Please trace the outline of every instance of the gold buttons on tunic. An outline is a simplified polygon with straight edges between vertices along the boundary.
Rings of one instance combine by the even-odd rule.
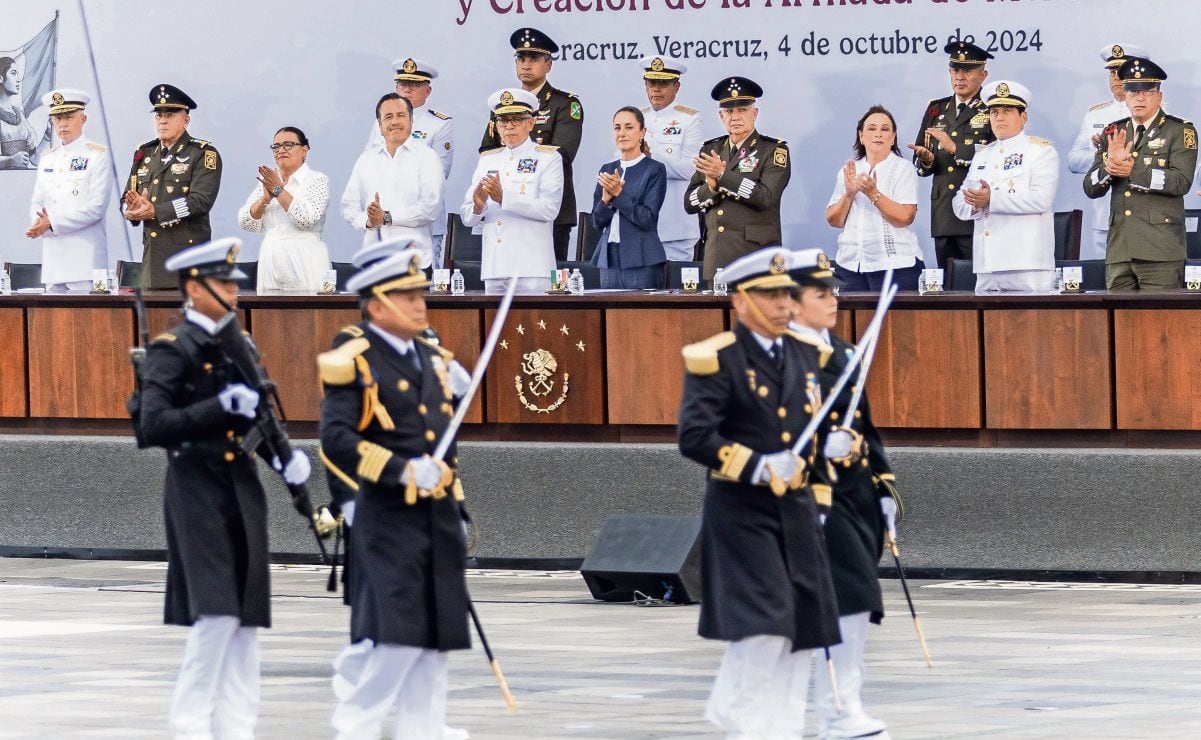
[[[953,173],[955,169],[954,166],[948,166],[947,170],[949,174],[950,173]]]
[[[948,187],[948,189],[952,191],[956,189],[954,188],[957,187],[953,184],[949,184]]]
[[[449,403],[444,403],[441,405],[441,409],[447,416],[454,416],[454,407]]]
[[[418,412],[423,415],[425,415],[428,411],[427,407],[423,404],[419,404],[417,408],[418,408]]]
[[[839,417],[839,413],[837,412],[830,412],[829,416],[831,420],[837,420]]]
[[[405,392],[409,390],[410,386],[410,382],[405,379],[400,379],[397,384],[400,391]]]
[[[213,369],[213,365],[211,363],[205,362],[202,367],[204,372],[211,373]]]
[[[786,431],[781,434],[781,440],[786,444],[791,442],[793,436],[788,432]]]
[[[989,237],[991,232],[986,230],[983,235],[986,237]]]
[[[717,211],[717,215],[720,216],[724,215],[724,209],[720,209]]]
[[[723,226],[719,226],[718,228],[718,232],[721,233],[722,233],[725,231],[725,227]]]
[[[150,233],[150,237],[152,238],[156,238],[157,236],[157,232],[151,231]]]
[[[1124,216],[1130,216],[1132,215],[1132,211],[1130,210],[1125,210],[1124,214],[1126,215]]]
[[[224,453],[224,459],[228,462],[232,462],[235,458],[235,453],[231,451],[227,451],[229,452]]]
[[[787,412],[786,407],[780,406],[777,411],[778,417],[782,419],[787,417]]]
[[[425,438],[428,442],[432,442],[435,440],[436,436],[433,430],[426,430],[425,434]]]
[[[1128,198],[1131,197],[1131,191],[1126,191],[1124,194],[1124,196]]]
[[[759,386],[758,391],[759,396],[766,398],[770,392],[766,386]]]
[[[811,414],[813,410],[811,405],[809,404],[805,404],[804,409],[805,413],[807,413]]]
[[[232,430],[227,430],[227,438],[231,440],[235,439],[235,432]]]

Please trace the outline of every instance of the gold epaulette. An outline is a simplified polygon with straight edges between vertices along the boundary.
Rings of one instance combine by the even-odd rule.
[[[430,109],[430,114],[439,119],[444,120],[450,120],[452,116]]]
[[[678,104],[673,107],[677,111],[683,113],[687,115],[696,115],[700,112],[696,109],[692,108],[682,105]]]
[[[536,145],[536,150],[540,152],[557,152],[559,149],[559,147],[554,145]]]
[[[1109,105],[1112,101],[1104,101],[1089,107],[1088,111],[1091,112],[1105,107]]]
[[[338,334],[346,334],[353,338],[356,338],[364,336],[364,330],[356,324],[350,324],[339,329]]]
[[[1047,147],[1052,145],[1052,142],[1050,140],[1040,137],[1034,136],[1030,136],[1029,138],[1031,142],[1039,146]]]
[[[788,330],[787,335],[800,342],[817,348],[819,355],[819,367],[824,368],[833,352],[833,347],[822,341],[818,337],[792,330]]]
[[[104,152],[109,151],[107,147],[101,144],[94,142],[88,142],[86,145],[87,148],[93,151],[100,152]]]
[[[485,156],[495,154],[501,152],[506,147],[497,147],[497,148],[486,150],[480,152],[480,156]]]
[[[828,485],[820,483],[813,483],[811,487],[812,488],[815,501],[819,506],[828,507],[832,507],[832,487]]]
[[[415,340],[435,350],[447,363],[454,359],[454,353],[438,344],[436,344],[421,336],[416,336]]]
[[[151,343],[154,343],[162,341],[167,342],[175,342],[177,339],[176,335],[169,331],[161,333],[154,338]]]
[[[206,148],[211,146],[210,142],[206,140],[197,139],[193,138],[192,142],[199,146],[202,149]]]
[[[687,372],[702,377],[716,374],[720,368],[718,357],[718,351],[735,343],[736,335],[732,332],[726,331],[696,343],[684,346],[681,351],[685,362]]]
[[[319,354],[317,358],[320,379],[323,383],[337,386],[348,385],[354,381],[356,376],[356,365],[355,358],[370,347],[370,342],[365,338],[357,337],[332,350]]]

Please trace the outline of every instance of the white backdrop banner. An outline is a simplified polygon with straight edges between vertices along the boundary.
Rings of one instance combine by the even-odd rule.
[[[963,38],[991,49],[990,76],[1023,82],[1033,91],[1028,131],[1055,141],[1063,167],[1055,209],[1088,208],[1079,177],[1066,171],[1067,154],[1087,108],[1110,96],[1099,50],[1115,42],[1142,45],[1170,74],[1164,86],[1167,110],[1186,119],[1195,115],[1201,86],[1195,43],[1201,8],[1197,0],[626,0],[357,0],[352,3],[305,0],[182,4],[134,0],[87,4],[96,68],[91,67],[77,3],[19,0],[5,10],[0,48],[17,48],[35,36],[58,11],[57,84],[100,92],[88,113],[87,136],[112,146],[121,176],[128,170],[134,148],[154,136],[147,91],[159,82],[175,83],[199,102],[189,132],[216,145],[224,160],[223,184],[212,214],[214,235],[239,235],[235,214],[255,184],[256,166],[269,163],[272,133],[285,124],[302,127],[312,142],[309,165],[329,175],[334,192],[325,235],[334,259],[345,261],[361,241],[336,210],[379,96],[392,90],[391,60],[412,55],[439,68],[429,106],[454,117],[456,158],[447,189],[448,207],[455,211],[465,193],[487,119],[486,96],[498,88],[515,84],[509,34],[526,24],[544,30],[562,46],[550,77],[555,86],[578,93],[585,109],[584,140],[574,168],[580,208],[589,209],[597,168],[612,158],[611,115],[624,104],[646,105],[638,59],[644,55],[676,55],[690,66],[677,102],[705,111],[707,138],[722,132],[709,91],[718,79],[737,73],[762,84],[759,131],[790,142],[793,178],[783,197],[785,245],[795,248],[819,246],[833,253],[836,236],[823,217],[837,170],[850,156],[856,121],[871,104],[884,104],[898,119],[901,144],[913,141],[928,100],[950,94],[944,43]],[[0,255],[6,261],[39,262],[40,245],[25,239],[33,172],[0,173]],[[109,221],[110,261],[128,258],[115,198]],[[924,180],[916,229],[929,256],[928,180]],[[256,256],[259,236],[246,234],[246,258]],[[134,258],[140,256],[140,232],[130,230]]]

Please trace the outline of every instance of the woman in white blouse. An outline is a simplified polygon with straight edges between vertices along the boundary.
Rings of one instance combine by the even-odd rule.
[[[917,290],[919,276],[924,267],[917,238],[910,228],[917,214],[917,176],[913,165],[900,156],[895,120],[890,111],[876,104],[858,122],[854,149],[857,156],[845,164],[836,176],[835,188],[827,209],[827,222],[840,230],[836,259],[836,275],[845,291],[880,291],[886,269],[894,269],[894,281],[901,290]]]
[[[258,184],[239,212],[239,225],[246,231],[264,234],[257,269],[257,291],[318,291],[325,271],[331,269],[328,251],[321,237],[330,196],[328,176],[308,167],[306,163],[309,145],[306,135],[298,128],[285,126],[276,133],[271,147],[278,171],[262,165],[258,170]]]

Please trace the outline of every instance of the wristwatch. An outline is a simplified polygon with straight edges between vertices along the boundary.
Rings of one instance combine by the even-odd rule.
[[[386,225],[392,225],[392,217],[390,211],[384,211],[383,224]]]
[[[281,186],[277,186],[269,190],[270,194],[272,198],[277,198],[283,192],[284,188]]]

